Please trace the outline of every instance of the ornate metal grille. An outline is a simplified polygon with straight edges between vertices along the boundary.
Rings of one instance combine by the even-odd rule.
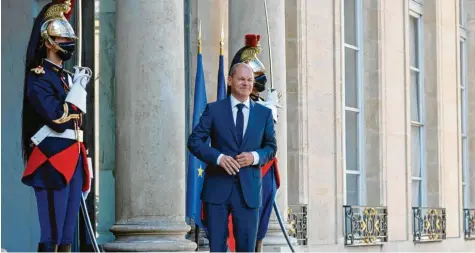
[[[308,241],[307,234],[307,205],[289,205],[288,214],[288,221],[291,226],[289,233],[289,235],[296,238],[298,242],[298,245],[307,245]]]
[[[378,245],[387,242],[388,238],[387,231],[388,231],[387,212],[387,207],[381,207],[355,206],[346,205],[343,206],[344,210],[345,238],[345,245],[349,246],[366,245]]]
[[[464,215],[464,238],[468,240],[474,240],[475,238],[475,209],[463,209]]]
[[[445,208],[435,208],[417,207],[413,207],[413,242],[423,242],[438,241],[446,239],[446,212]]]

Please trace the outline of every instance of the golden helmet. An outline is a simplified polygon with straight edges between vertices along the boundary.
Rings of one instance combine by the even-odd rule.
[[[47,10],[44,17],[44,22],[41,27],[41,37],[45,40],[47,40],[54,43],[53,37],[60,37],[64,38],[77,39],[77,37],[72,27],[65,16],[67,14],[71,11],[71,0],[67,0],[62,3],[51,5]]]

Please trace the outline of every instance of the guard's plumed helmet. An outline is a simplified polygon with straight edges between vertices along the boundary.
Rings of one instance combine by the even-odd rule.
[[[238,63],[243,62],[249,65],[253,69],[255,82],[253,87],[259,92],[265,91],[265,85],[267,81],[266,74],[266,69],[263,64],[258,58],[257,55],[261,52],[261,48],[259,44],[260,35],[254,34],[245,34],[245,46],[238,51],[235,55],[231,63],[230,68],[234,65]]]
[[[54,37],[68,38],[73,39],[78,39],[72,27],[65,16],[66,13],[70,15],[71,9],[71,0],[66,0],[62,3],[52,4],[46,11],[43,19],[43,23],[41,26],[41,37],[44,41],[48,41],[55,46]],[[60,46],[58,50],[64,50]]]
[[[74,31],[70,24],[64,15],[64,13],[69,13],[71,10],[71,2],[68,0],[61,4],[56,4],[47,9],[44,19],[45,20],[41,28],[41,35],[44,39],[48,39],[52,37],[61,37],[66,38],[77,39]]]

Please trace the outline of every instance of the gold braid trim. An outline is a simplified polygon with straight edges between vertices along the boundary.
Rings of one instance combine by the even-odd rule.
[[[60,124],[60,122],[64,120],[64,118],[66,118],[69,112],[69,109],[66,103],[64,103],[63,106],[63,111],[64,111],[62,116],[58,119],[52,121],[55,123]]]
[[[37,66],[39,67],[33,68],[32,67],[31,71],[38,75],[43,74],[45,74],[44,68],[41,66]]]
[[[62,124],[67,122],[73,119],[79,119],[80,117],[80,115],[78,114],[74,114],[68,115],[69,113],[69,109],[67,104],[65,103],[64,102],[63,107],[64,112],[63,115],[61,117],[55,120],[52,121],[57,124]]]

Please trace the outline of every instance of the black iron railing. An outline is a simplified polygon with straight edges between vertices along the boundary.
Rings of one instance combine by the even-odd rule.
[[[423,242],[440,241],[446,239],[446,212],[445,208],[414,207],[413,208],[413,242]]]
[[[343,206],[344,210],[345,243],[346,246],[371,245],[379,245],[388,241],[388,234],[387,207],[381,207],[355,206],[346,205]]]
[[[464,217],[464,238],[468,240],[474,240],[475,238],[475,209],[469,209],[465,208],[467,209],[463,209]]]
[[[288,212],[288,222],[290,223],[291,227],[289,231],[289,235],[297,239],[298,245],[307,245],[308,241],[307,232],[307,205],[289,205]]]

